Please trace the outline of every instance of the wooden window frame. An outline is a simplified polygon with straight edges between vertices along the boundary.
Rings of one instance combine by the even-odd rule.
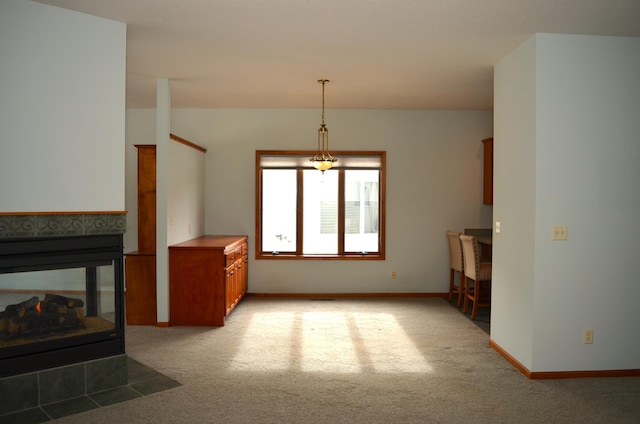
[[[275,254],[270,251],[262,251],[262,169],[262,158],[269,156],[276,157],[307,158],[311,157],[317,152],[313,151],[273,150],[257,150],[255,166],[255,193],[256,197],[255,222],[255,236],[256,240],[255,259],[282,260],[385,260],[385,255],[386,171],[386,151],[339,151],[331,152],[339,159],[333,169],[339,170],[338,185],[339,194],[338,207],[338,254],[325,254],[309,255],[302,254],[303,248],[303,220],[302,199],[304,198],[302,173],[303,169],[313,169],[310,163],[299,160],[300,165],[289,167],[274,167],[274,169],[297,169],[298,173],[297,184],[298,207],[296,215],[297,223],[296,252],[288,253],[282,252]],[[379,183],[379,195],[378,252],[344,253],[344,236],[345,226],[344,222],[345,206],[344,192],[345,188],[345,175],[343,171],[351,169],[379,169],[380,173]],[[368,158],[379,160],[379,165],[374,167],[348,166],[349,159]],[[341,165],[341,157],[346,165]]]

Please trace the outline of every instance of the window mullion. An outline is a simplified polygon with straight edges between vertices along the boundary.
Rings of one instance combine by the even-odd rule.
[[[343,255],[345,252],[345,171],[342,169],[340,169],[338,175],[338,254]]]
[[[296,255],[303,255],[303,249],[304,233],[303,229],[304,217],[304,211],[303,207],[304,201],[304,197],[303,170],[298,168],[296,175],[297,175],[297,194],[296,225]]]

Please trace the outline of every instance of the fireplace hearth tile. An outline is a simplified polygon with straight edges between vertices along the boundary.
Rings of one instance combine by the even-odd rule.
[[[111,389],[127,384],[127,355],[121,355],[88,362],[86,363],[87,393],[93,393]]]
[[[152,379],[129,385],[133,388],[133,389],[145,396],[158,392],[181,386],[180,384],[174,380],[168,377],[162,375]]]
[[[19,411],[11,413],[0,412],[0,423],[22,424],[32,424],[41,423],[86,411],[115,404],[181,386],[181,384],[126,356],[127,380],[129,384],[111,389],[53,403],[37,405],[37,392],[34,400],[30,403],[19,404],[20,401],[24,401],[37,391],[37,378],[42,372],[0,379],[0,394],[11,395],[10,399],[17,402],[10,411]],[[26,392],[30,385],[32,391]]]
[[[77,364],[68,366],[40,371],[40,404],[47,404],[67,399],[77,398],[86,394],[84,364]]]
[[[144,381],[150,380],[163,375],[154,370],[128,357],[127,367],[128,375],[128,383],[131,385]]]
[[[101,407],[94,401],[85,395],[81,397],[42,406],[41,407],[51,418],[56,419]]]
[[[129,386],[125,386],[102,392],[96,393],[89,395],[91,398],[101,406],[106,406],[118,403],[137,398],[142,396],[141,394],[133,390]]]
[[[38,374],[32,373],[10,378],[0,379],[0,398],[3,400],[0,403],[0,416],[15,411],[37,407],[39,403],[38,396]]]
[[[0,418],[0,422],[5,423],[3,422],[14,424],[37,424],[51,421],[51,418],[40,408],[33,408],[27,410],[14,413]],[[6,419],[6,422],[1,420]]]

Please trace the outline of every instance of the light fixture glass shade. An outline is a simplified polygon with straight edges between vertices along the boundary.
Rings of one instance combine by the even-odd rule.
[[[334,161],[329,160],[325,161],[314,161],[314,168],[323,172],[331,168],[332,168],[335,158]]]
[[[323,172],[326,170],[330,169],[337,160],[337,158],[333,157],[329,152],[329,134],[324,121],[324,85],[330,81],[325,79],[321,79],[317,81],[323,85],[322,94],[322,123],[318,131],[318,141],[317,152],[313,157],[309,159],[313,164],[313,167]]]

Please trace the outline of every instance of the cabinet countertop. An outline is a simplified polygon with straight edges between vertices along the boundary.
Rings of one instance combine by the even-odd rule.
[[[190,240],[169,246],[169,248],[173,248],[218,249],[224,249],[230,246],[230,245],[239,244],[247,240],[248,236],[244,235],[205,235]]]

